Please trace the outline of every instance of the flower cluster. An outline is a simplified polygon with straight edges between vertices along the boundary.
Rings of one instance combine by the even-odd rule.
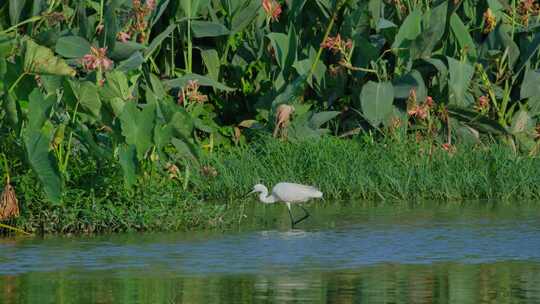
[[[484,27],[483,32],[486,34],[492,32],[495,28],[497,23],[495,15],[493,13],[489,7],[483,15],[484,21]]]
[[[280,14],[282,13],[282,9],[280,3],[275,0],[262,0],[262,4],[263,8],[266,13],[267,16],[273,21],[278,21]]]
[[[178,95],[178,104],[184,104],[186,99],[191,102],[195,102],[202,103],[208,101],[208,96],[203,94],[199,91],[199,85],[197,81],[198,80],[189,80],[186,86],[180,90],[179,94]]]
[[[540,14],[540,4],[534,2],[536,1],[532,0],[522,0],[519,4],[517,10],[517,12],[520,18],[523,25],[528,26],[530,16],[536,16]]]
[[[156,0],[146,0],[143,6],[140,0],[133,0],[132,2],[134,19],[134,23],[131,25],[130,30],[131,31],[139,34],[137,38],[138,42],[144,42],[146,39],[146,33],[148,26],[147,18],[152,12],[156,7]]]
[[[346,40],[341,38],[340,34],[336,34],[338,35],[334,37],[327,37],[327,38],[322,44],[321,42],[321,47],[327,49],[331,50],[334,54],[340,53],[346,55],[352,48],[352,40],[350,39],[346,39]]]
[[[103,48],[91,47],[91,52],[83,56],[82,61],[83,68],[89,71],[97,70],[104,71],[111,69],[113,65],[113,61],[106,56],[107,50],[106,46]]]
[[[484,113],[488,111],[490,107],[489,100],[488,96],[482,95],[477,100],[476,104],[474,108],[478,111],[482,113]]]
[[[418,119],[423,120],[427,118],[430,111],[434,106],[434,102],[432,97],[427,96],[425,100],[422,104],[418,104],[417,101],[416,93],[415,89],[411,89],[408,100],[407,105],[407,112],[409,116],[414,117]]]

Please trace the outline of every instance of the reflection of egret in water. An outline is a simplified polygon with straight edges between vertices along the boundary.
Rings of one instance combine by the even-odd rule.
[[[306,219],[310,216],[309,212],[301,205],[298,203],[303,203],[313,198],[323,198],[323,193],[316,188],[311,186],[285,182],[280,182],[273,187],[272,192],[268,195],[268,190],[265,185],[259,184],[255,185],[250,193],[260,192],[259,199],[262,203],[269,204],[281,201],[286,203],[291,221],[291,226],[293,229],[295,225]],[[292,214],[292,204],[294,203],[304,210],[304,216],[297,220],[295,220]]]

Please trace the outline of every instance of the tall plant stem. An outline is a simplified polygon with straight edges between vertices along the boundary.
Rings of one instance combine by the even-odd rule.
[[[341,3],[338,3],[335,10],[332,15],[329,23],[326,29],[324,37],[316,55],[315,61],[313,62],[309,72],[307,76],[306,80],[310,79],[315,71],[316,68],[322,54],[323,50],[322,43],[324,43],[327,39],[333,27],[339,11],[341,7]]]
[[[40,16],[35,16],[33,17],[32,17],[19,23],[12,26],[3,31],[0,31],[0,34],[5,34],[15,30],[19,27],[26,24],[35,22],[40,20],[44,17]]]

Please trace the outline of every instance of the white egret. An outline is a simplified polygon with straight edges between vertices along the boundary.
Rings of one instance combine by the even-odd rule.
[[[249,194],[259,192],[259,198],[261,202],[268,204],[279,202],[285,202],[287,206],[291,221],[291,226],[293,227],[310,216],[309,212],[301,205],[299,205],[305,213],[303,217],[297,220],[294,220],[291,210],[291,203],[302,203],[314,198],[322,198],[323,193],[314,187],[300,184],[284,182],[280,182],[273,187],[272,192],[268,195],[268,189],[263,184],[256,184],[253,189]]]

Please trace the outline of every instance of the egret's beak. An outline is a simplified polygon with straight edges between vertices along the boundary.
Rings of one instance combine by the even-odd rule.
[[[253,190],[243,195],[243,198],[245,198],[249,196],[250,195],[256,191]]]

